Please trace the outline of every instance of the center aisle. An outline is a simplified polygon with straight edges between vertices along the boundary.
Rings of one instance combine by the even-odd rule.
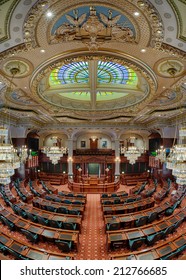
[[[87,194],[87,201],[84,214],[84,218],[82,222],[81,232],[80,236],[79,241],[80,242],[78,252],[75,257],[75,259],[80,260],[96,260],[109,259],[109,258],[106,247],[106,237],[103,218],[103,215],[101,207],[100,198],[100,194]]]

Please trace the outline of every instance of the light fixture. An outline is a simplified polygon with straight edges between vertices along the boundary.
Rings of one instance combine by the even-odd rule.
[[[31,152],[31,148],[29,151],[26,145],[23,145],[18,151],[18,155],[20,159],[20,161],[22,164],[26,162],[27,159],[31,159],[32,157]]]
[[[157,150],[156,151],[156,159],[160,160],[160,162],[165,162],[166,160],[166,148],[165,150],[163,146],[159,146],[161,147]]]
[[[64,154],[67,154],[67,149],[68,151],[67,147],[63,147],[53,146],[51,147],[45,147],[41,150],[46,154],[46,156],[50,158],[50,159],[54,165],[57,164],[61,157],[63,157]]]
[[[4,127],[0,127],[0,184],[1,184],[5,185],[10,183],[11,181],[11,176],[14,175],[16,169],[20,167],[20,161],[18,155],[17,157],[17,152],[15,148],[9,143],[8,142],[8,129]]]
[[[16,169],[20,167],[20,160],[17,154],[17,151],[13,146],[11,142],[11,137],[9,137],[8,129],[6,127],[2,126],[1,128],[0,126],[0,184],[5,185],[10,183],[11,181],[11,176],[14,175]],[[11,77],[10,85],[8,86],[7,87],[7,91],[11,90],[12,83],[14,76],[20,72],[19,65],[17,67],[15,66],[8,70],[10,71]]]
[[[172,170],[172,175],[176,177],[176,183],[181,185],[185,185],[186,183],[186,144],[182,143],[185,141],[186,133],[186,129],[185,127],[181,127],[179,131],[179,143],[173,146],[173,147],[170,151],[170,153],[168,157],[167,156],[166,166],[167,168]]]
[[[129,163],[133,165],[134,163],[135,165],[135,163],[139,156],[140,157],[143,152],[144,154],[145,148],[143,146],[139,148],[134,145],[135,137],[130,137],[130,142],[128,148],[124,147],[121,147],[120,149],[120,153],[125,155],[124,156],[129,160]]]

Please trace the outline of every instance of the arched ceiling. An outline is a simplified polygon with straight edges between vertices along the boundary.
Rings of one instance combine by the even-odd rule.
[[[8,113],[14,126],[25,126],[29,129],[36,129],[40,131],[56,131],[62,129],[68,131],[69,127],[73,129],[91,128],[100,131],[103,127],[110,129],[151,131],[174,125],[175,121],[183,122],[186,115],[186,80],[185,76],[186,64],[186,16],[186,0],[180,0],[150,0],[128,0],[112,1],[64,0],[62,5],[60,0],[0,0],[0,108],[2,122],[6,122]]]

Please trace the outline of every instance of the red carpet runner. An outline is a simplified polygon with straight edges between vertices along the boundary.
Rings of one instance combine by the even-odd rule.
[[[109,257],[107,253],[106,244],[106,237],[103,218],[103,214],[101,208],[100,198],[100,194],[87,194],[87,202],[84,214],[84,218],[82,224],[82,228],[80,236],[80,240],[79,249],[77,255],[74,257],[79,260],[94,260],[109,259]]]

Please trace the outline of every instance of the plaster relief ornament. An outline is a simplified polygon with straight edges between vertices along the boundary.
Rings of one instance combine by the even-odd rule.
[[[51,43],[55,43],[71,41],[75,40],[76,41],[84,44],[90,49],[88,50],[94,51],[98,50],[99,46],[105,43],[113,41],[126,42],[135,42],[135,38],[133,30],[128,26],[126,26],[126,22],[119,22],[123,15],[117,15],[113,16],[113,11],[109,9],[107,15],[97,12],[95,7],[91,6],[89,9],[89,13],[84,13],[79,16],[79,10],[73,10],[73,16],[69,14],[65,15],[67,22],[63,22],[59,27],[57,27],[54,33],[51,37]]]

